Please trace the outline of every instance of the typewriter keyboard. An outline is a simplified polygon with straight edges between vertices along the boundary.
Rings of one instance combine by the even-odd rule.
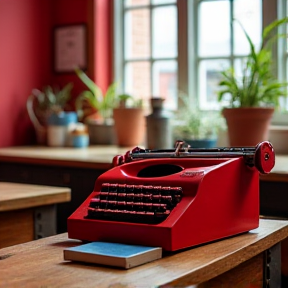
[[[91,219],[96,219],[127,222],[156,224],[161,222],[166,219],[176,205],[181,201],[182,195],[182,187],[176,187],[154,186],[117,184],[103,183],[101,189],[101,191],[93,198],[90,201],[86,218]]]

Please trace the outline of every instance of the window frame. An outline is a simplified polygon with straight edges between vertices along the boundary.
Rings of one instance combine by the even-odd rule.
[[[186,0],[182,1],[177,0],[175,4],[174,3],[156,4],[142,5],[138,5],[134,7],[124,7],[124,1],[114,1],[114,43],[117,43],[114,48],[114,75],[115,81],[121,80],[118,87],[118,93],[125,93],[125,64],[130,63],[141,61],[145,61],[150,63],[150,95],[154,95],[153,89],[154,85],[153,74],[153,63],[160,61],[174,61],[178,64],[177,71],[177,82],[179,88],[179,55],[182,55],[179,52],[179,38],[177,44],[177,55],[174,57],[164,57],[159,58],[152,55],[153,36],[153,9],[156,9],[160,7],[164,7],[175,6],[177,7],[179,2],[186,2]],[[150,49],[151,53],[150,57],[137,58],[129,59],[130,60],[125,59],[124,27],[125,23],[125,11],[140,9],[144,9],[142,8],[149,9],[150,19],[149,18],[150,40]],[[178,28],[177,31],[179,31],[179,13],[177,8],[177,24]]]
[[[178,20],[178,91],[185,93],[191,97],[191,102],[196,103],[198,100],[199,88],[197,76],[198,72],[197,37],[197,21],[198,23],[197,10],[198,0],[177,0]],[[124,40],[123,35],[124,25],[124,21],[123,1],[114,0],[114,43],[117,43],[114,52],[114,80],[123,79],[124,69]],[[276,19],[284,17],[287,13],[286,0],[262,0],[262,27],[264,27]],[[279,65],[279,63],[284,63],[288,62],[288,53],[284,53],[283,47],[287,48],[287,44],[283,39],[285,46],[280,42],[281,46],[276,44],[274,54],[275,63],[277,63],[277,73],[280,80],[288,78],[286,65]],[[288,124],[288,115],[280,115],[276,112],[272,122],[277,123],[284,123]],[[124,92],[124,82],[120,80],[119,87],[119,92]],[[149,5],[152,6],[166,6],[172,4],[161,4],[159,5]],[[228,59],[233,62],[234,57]],[[178,100],[178,107],[182,102]],[[153,90],[151,81],[151,94]],[[152,65],[151,67],[151,78],[152,76]]]

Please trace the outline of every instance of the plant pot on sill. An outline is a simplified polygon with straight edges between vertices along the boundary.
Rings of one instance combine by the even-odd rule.
[[[141,145],[143,145],[145,133],[145,119],[144,112],[142,108],[114,108],[113,111],[114,125],[116,136],[116,142],[118,146],[127,147],[131,147]]]
[[[102,121],[102,120],[90,118],[85,119],[85,124],[87,125],[89,137],[89,143],[92,145],[111,145],[115,144],[115,140],[114,129],[113,119],[110,119],[105,122]]]
[[[239,108],[223,108],[222,114],[226,120],[228,130],[229,146],[236,147],[255,146],[260,142],[268,140],[269,128],[270,123],[272,116],[274,112],[274,108],[254,107],[243,107]]]

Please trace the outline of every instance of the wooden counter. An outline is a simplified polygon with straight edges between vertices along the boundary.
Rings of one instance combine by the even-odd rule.
[[[35,239],[50,236],[56,234],[56,212],[54,204],[66,202],[70,201],[71,197],[69,188],[61,187],[53,187],[36,185],[1,182],[0,183],[0,248],[25,242]]]
[[[0,249],[0,269],[1,273],[0,282],[1,287],[97,287],[146,287],[184,287],[204,283],[195,287],[259,287],[263,287],[263,277],[267,278],[263,274],[263,267],[271,269],[269,279],[271,287],[280,287],[274,286],[279,275],[279,262],[277,258],[277,244],[288,236],[288,221],[260,220],[260,227],[247,233],[176,253],[165,253],[162,259],[128,270],[124,270],[97,265],[75,263],[63,260],[63,249],[80,244],[77,240],[67,239],[67,233],[7,248]],[[267,258],[265,253],[268,249],[274,252]]]
[[[13,162],[29,164],[54,165],[60,166],[82,168],[89,168],[106,170],[112,167],[112,160],[115,155],[124,155],[130,148],[122,148],[115,146],[108,146],[90,146],[86,148],[55,147],[37,146],[26,146],[18,147],[0,148],[0,161],[9,162]]]

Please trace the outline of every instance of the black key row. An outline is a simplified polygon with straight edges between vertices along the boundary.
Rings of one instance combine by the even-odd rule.
[[[102,200],[98,198],[92,198],[90,201],[89,207],[92,208],[108,209],[119,210],[127,210],[132,211],[130,210],[143,211],[154,211],[152,212],[160,211],[164,212],[165,211],[171,207],[171,205],[168,205],[164,203],[154,203],[136,202],[116,201]]]
[[[98,196],[101,200],[120,201],[142,202],[161,203],[176,203],[180,202],[181,198],[181,195],[164,195],[148,193],[146,194],[141,193],[137,194],[133,193],[125,193],[105,192],[99,192]]]
[[[136,185],[108,183],[103,183],[101,188],[101,192],[106,192],[127,193],[142,194],[140,193],[147,194],[147,193],[166,195],[172,195],[177,194],[182,195],[182,188],[180,187],[161,186],[147,185]]]
[[[160,223],[167,218],[171,211],[159,212],[154,212],[134,211],[136,210],[131,211],[117,210],[94,208],[88,208],[88,214],[86,218],[91,219],[107,220],[136,223],[140,223],[155,224]]]

